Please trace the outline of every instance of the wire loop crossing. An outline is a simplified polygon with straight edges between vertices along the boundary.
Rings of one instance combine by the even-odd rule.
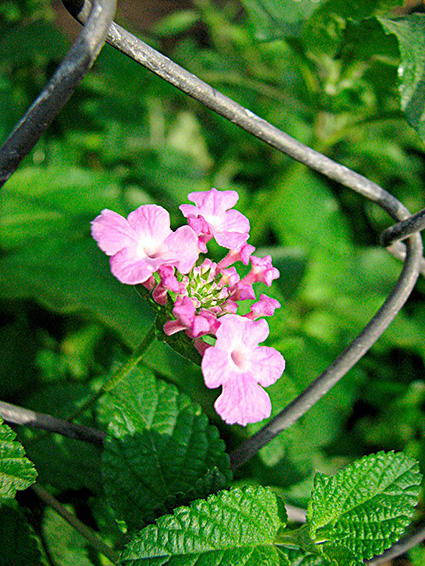
[[[383,232],[379,242],[392,254],[404,260],[402,272],[392,292],[377,313],[359,335],[322,374],[318,377],[285,409],[255,435],[248,439],[231,454],[231,461],[234,468],[246,462],[279,433],[293,424],[339,381],[369,349],[391,323],[408,298],[423,267],[422,241],[418,232],[425,228],[425,210],[413,215],[392,195],[370,180],[301,143],[210,86],[113,22],[117,0],[94,0],[93,5],[87,0],[63,0],[65,7],[84,27],[62,63],[48,84],[17,125],[0,150],[0,187],[10,178],[22,160],[30,151],[72,94],[91,67],[106,40],[109,44],[207,107],[276,149],[331,179],[353,190],[379,205],[398,223]],[[7,411],[11,411],[13,407],[2,404],[3,414],[7,421]],[[75,427],[72,433],[77,436],[89,432]],[[96,435],[96,431],[89,431],[100,444],[103,438]],[[33,422],[35,417],[27,413],[28,423]],[[407,238],[405,247],[397,241]],[[60,421],[61,432],[64,424]]]

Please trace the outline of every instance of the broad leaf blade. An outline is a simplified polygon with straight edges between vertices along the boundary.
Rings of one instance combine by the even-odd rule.
[[[217,429],[210,425],[198,406],[185,395],[179,393],[176,387],[156,379],[148,369],[135,369],[128,378],[112,391],[112,400],[115,411],[110,421],[103,459],[103,470],[107,495],[119,519],[124,520],[129,528],[136,529],[178,506],[199,497],[204,497],[227,486],[231,478],[229,460],[224,451],[224,442],[219,438]]]
[[[278,530],[286,524],[286,513],[282,502],[270,489],[261,487],[249,487],[242,489],[234,489],[211,496],[205,501],[199,500],[192,503],[189,508],[183,507],[176,509],[173,515],[160,518],[155,525],[151,525],[142,530],[127,546],[121,558],[121,564],[128,566],[161,566],[166,564],[170,566],[187,566],[197,564],[212,566],[257,566],[264,563],[270,566],[278,566],[282,563],[274,543]]]
[[[417,501],[421,479],[417,462],[401,453],[380,453],[368,456],[354,462],[331,478],[319,473],[315,477],[314,488],[308,509],[308,520],[311,538],[317,542],[330,542],[336,546],[345,546],[357,556],[368,559],[380,554],[398,540],[409,523]]]
[[[25,452],[20,443],[15,440],[17,434],[4,423],[0,417],[0,498],[14,498],[17,490],[22,490],[26,489],[36,481],[37,473],[31,461],[25,457]]]
[[[399,76],[400,104],[410,125],[415,128],[422,140],[425,141],[425,60],[424,56],[425,46],[425,14],[414,14],[395,20],[379,18],[387,32],[395,34],[398,40],[401,54],[401,62],[399,66]]]

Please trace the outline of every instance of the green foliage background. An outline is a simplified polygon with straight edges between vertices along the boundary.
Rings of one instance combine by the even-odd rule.
[[[89,222],[105,207],[125,215],[141,204],[156,202],[169,210],[174,228],[183,223],[178,208],[189,192],[215,188],[239,191],[238,209],[251,220],[251,243],[272,255],[281,275],[269,292],[283,304],[272,320],[269,344],[283,352],[288,366],[282,378],[270,390],[275,415],[325,369],[373,316],[395,283],[402,266],[378,246],[378,234],[392,222],[381,210],[352,192],[321,177],[236,128],[106,45],[96,64],[45,135],[0,193],[0,399],[65,418],[74,412],[112,370],[113,365],[138,344],[153,321],[153,314],[132,288],[120,284],[109,274],[108,261],[90,238]],[[226,2],[217,7],[206,0],[195,0],[193,9],[171,15],[154,26],[146,40],[171,58],[247,108],[317,150],[350,167],[389,190],[414,213],[425,206],[424,177],[423,80],[424,14],[415,14],[390,22],[386,19],[398,2],[357,2],[354,12],[337,0],[315,3],[311,14],[288,10],[271,19],[277,3],[263,0],[261,13],[256,1]],[[425,471],[424,284],[421,280],[407,306],[367,356],[297,424],[262,450],[258,457],[238,472],[237,482],[270,485],[290,503],[306,507],[314,471],[334,472],[355,458],[379,450],[401,450],[417,459]],[[47,0],[10,0],[0,5],[0,143],[48,80],[69,46],[69,41],[57,28]],[[18,435],[42,480],[114,542],[122,540],[104,496],[98,472],[100,455],[96,449],[71,440],[20,430]],[[142,364],[156,376],[176,386],[200,405],[231,449],[262,425],[227,428],[213,412],[214,391],[206,390],[198,366],[190,365],[161,342],[154,343]],[[51,554],[57,556],[53,533],[58,523],[49,515],[31,519]],[[69,547],[82,554],[81,564],[100,564],[99,559],[69,534]],[[82,421],[106,430],[107,421],[101,409]],[[401,52],[406,72],[401,79],[401,109],[397,75]],[[422,497],[417,518],[424,514]],[[406,36],[418,45],[415,52]]]

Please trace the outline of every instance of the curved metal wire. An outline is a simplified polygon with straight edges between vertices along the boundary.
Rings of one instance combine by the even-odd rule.
[[[269,145],[288,155],[296,160],[370,199],[380,205],[396,220],[403,220],[411,215],[406,208],[394,197],[375,183],[296,140],[242,106],[169,59],[120,26],[112,22],[106,38],[107,43],[204,105]],[[71,13],[80,23],[84,24],[90,0],[66,0],[65,5],[69,10],[72,5]]]
[[[33,411],[7,403],[0,401],[0,415],[5,422],[21,425],[25,425],[77,439],[93,443],[93,444],[102,445],[107,434],[102,431],[81,425],[71,423],[61,419],[56,418],[50,415]]]
[[[411,216],[405,220],[386,229],[382,234],[380,238],[380,242],[383,247],[389,246],[396,241],[401,240],[412,234],[425,229],[425,208],[419,212]]]
[[[302,416],[338,382],[372,346],[393,320],[408,298],[416,282],[420,269],[422,257],[422,243],[419,235],[411,236],[407,251],[406,260],[401,274],[394,289],[381,308],[364,329],[332,364],[318,377],[291,403],[257,433],[244,442],[230,455],[232,467],[236,468],[246,462],[277,435],[293,424]]]
[[[16,169],[22,160],[31,150],[58,113],[63,107],[94,62],[104,44],[106,35],[115,13],[116,7],[116,0],[95,0],[88,16],[86,25],[80,33],[63,61],[44,89],[28,110],[0,149],[0,188],[3,186]]]

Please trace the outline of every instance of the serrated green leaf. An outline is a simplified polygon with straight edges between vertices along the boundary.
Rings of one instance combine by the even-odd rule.
[[[41,555],[39,542],[27,521],[21,509],[9,507],[8,505],[2,505],[0,512],[0,543],[1,547],[0,556],[0,566],[44,566],[46,563]]]
[[[394,20],[379,18],[386,32],[395,34],[398,40],[401,54],[401,62],[399,66],[399,84],[401,109],[405,112],[407,120],[413,128],[415,128],[422,140],[425,141],[425,60],[424,56],[425,46],[425,14],[413,14]]]
[[[103,472],[106,492],[118,518],[125,521],[129,528],[136,529],[176,507],[199,497],[204,497],[227,486],[231,478],[229,459],[225,451],[224,442],[219,438],[217,429],[209,425],[199,406],[195,404],[184,394],[180,394],[175,386],[156,379],[149,370],[136,368],[126,380],[122,382],[113,390],[111,395],[114,412],[109,427],[103,457]]]
[[[241,489],[237,488],[211,496],[205,501],[201,500],[193,502],[189,508],[183,507],[175,510],[173,515],[160,518],[155,525],[148,526],[135,536],[123,552],[120,563],[126,566],[165,566],[192,566],[197,563],[212,566],[257,566],[262,563],[271,566],[278,566],[282,563],[274,543],[278,530],[286,524],[286,513],[282,502],[270,489],[262,487],[248,487]]]
[[[348,466],[331,478],[319,473],[315,475],[314,487],[307,514],[311,537],[317,544],[329,542],[336,546],[344,546],[353,552],[355,556],[368,559],[380,554],[398,540],[412,517],[418,496],[421,477],[417,462],[401,453],[380,453],[362,458]]]
[[[11,428],[4,424],[0,417],[0,498],[14,498],[17,490],[22,490],[26,489],[36,481],[37,473],[32,462],[25,457],[25,451],[21,444],[15,440],[16,434]]]

